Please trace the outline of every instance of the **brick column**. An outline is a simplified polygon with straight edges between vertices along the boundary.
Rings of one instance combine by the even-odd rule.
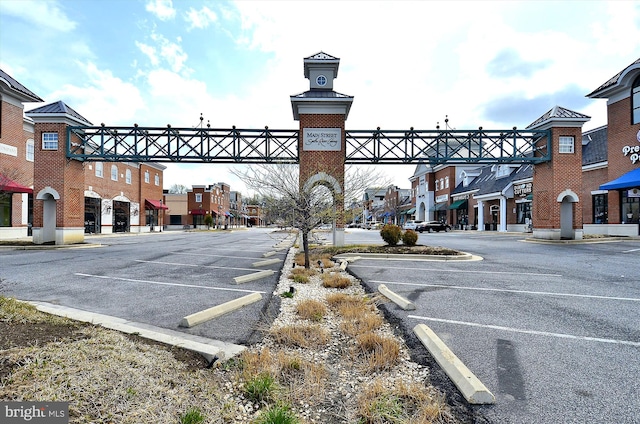
[[[33,239],[34,243],[40,244],[54,241],[56,245],[79,243],[84,242],[84,174],[83,163],[76,160],[67,160],[66,155],[67,124],[60,123],[35,122],[34,180]],[[55,133],[58,137],[58,148],[54,150],[43,150],[43,133]]]

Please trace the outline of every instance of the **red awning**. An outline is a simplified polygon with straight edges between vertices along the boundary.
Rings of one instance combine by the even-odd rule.
[[[12,180],[0,174],[0,191],[4,192],[17,193],[26,193],[33,194],[33,189],[23,186]]]
[[[203,209],[192,209],[190,212],[191,215],[204,215],[208,212]]]
[[[166,206],[160,201],[145,199],[145,204],[148,209],[153,209],[160,210],[158,209],[166,210],[170,209]]]

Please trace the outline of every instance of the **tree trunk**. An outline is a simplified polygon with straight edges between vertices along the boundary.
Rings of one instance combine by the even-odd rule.
[[[310,267],[309,251],[308,236],[309,231],[302,231],[303,251],[304,251],[305,263],[304,262],[305,269],[309,269]]]

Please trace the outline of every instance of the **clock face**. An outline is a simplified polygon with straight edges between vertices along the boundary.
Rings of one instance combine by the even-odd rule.
[[[327,81],[327,78],[323,75],[318,75],[316,79],[316,84],[321,87],[326,85]]]

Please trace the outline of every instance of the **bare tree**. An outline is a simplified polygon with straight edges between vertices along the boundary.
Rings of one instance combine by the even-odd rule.
[[[183,194],[187,193],[188,189],[188,187],[184,185],[180,184],[173,184],[169,189],[168,193],[175,194]]]
[[[299,179],[299,164],[256,164],[242,170],[234,168],[231,172],[245,184],[247,188],[256,192],[264,199],[270,199],[277,208],[290,214],[293,227],[299,229],[302,235],[303,247],[305,255],[305,267],[309,269],[309,232],[329,217],[333,218],[335,214],[333,205],[339,202],[344,204],[360,197],[366,188],[373,183],[378,184],[387,184],[388,178],[381,171],[364,167],[348,167],[346,171],[344,193],[333,193],[333,202],[326,188],[311,187],[307,189],[301,187]]]

